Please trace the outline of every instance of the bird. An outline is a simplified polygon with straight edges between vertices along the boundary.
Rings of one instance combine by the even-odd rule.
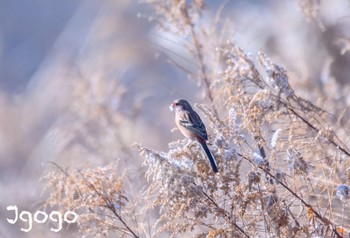
[[[187,138],[191,140],[188,145],[194,141],[196,141],[200,144],[208,159],[210,163],[212,169],[214,173],[218,173],[218,169],[214,158],[208,147],[206,142],[208,139],[206,128],[200,117],[193,109],[188,101],[184,99],[175,99],[169,107],[170,110],[175,112],[175,122],[178,128],[183,135]]]

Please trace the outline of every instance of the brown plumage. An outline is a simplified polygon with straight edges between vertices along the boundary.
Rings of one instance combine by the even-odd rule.
[[[198,114],[194,111],[189,103],[184,99],[177,99],[171,104],[170,109],[175,111],[175,122],[181,133],[187,138],[198,141],[205,153],[207,157],[214,172],[218,172],[217,166],[213,157],[206,143],[208,138],[205,126],[202,121]]]

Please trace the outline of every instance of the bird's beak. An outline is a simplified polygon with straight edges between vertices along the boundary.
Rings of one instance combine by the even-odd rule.
[[[172,103],[169,107],[169,109],[171,112],[174,111],[174,104]]]

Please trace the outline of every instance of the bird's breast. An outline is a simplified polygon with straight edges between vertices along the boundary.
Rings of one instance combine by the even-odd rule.
[[[180,123],[179,117],[178,119],[176,116],[175,121],[175,122],[178,128],[183,135],[187,138],[194,140],[196,137],[196,135],[192,132],[182,125]]]

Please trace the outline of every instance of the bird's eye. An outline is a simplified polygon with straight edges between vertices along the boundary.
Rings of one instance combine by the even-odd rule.
[[[175,103],[176,106],[180,105],[178,104],[180,103]]]

